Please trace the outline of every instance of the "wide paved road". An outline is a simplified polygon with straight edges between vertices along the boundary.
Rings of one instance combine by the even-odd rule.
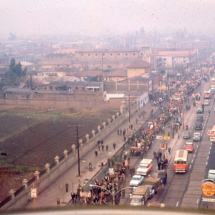
[[[183,132],[182,130],[179,136],[179,140],[175,135],[175,138],[169,142],[169,144],[172,148],[171,157],[172,158],[167,171],[168,175],[168,180],[164,190],[161,189],[149,202],[153,202],[156,201],[164,203],[166,206],[177,207],[186,207],[199,208],[201,203],[201,185],[207,171],[206,169],[206,165],[212,165],[213,161],[208,160],[208,154],[210,150],[211,145],[209,138],[207,134],[207,130],[211,129],[215,120],[215,113],[211,113],[210,117],[208,117],[208,110],[213,108],[213,99],[212,97],[210,106],[205,106],[205,111],[203,115],[204,119],[202,131],[196,131],[194,127],[196,120],[196,108],[192,106],[190,111],[186,112],[185,125],[189,125],[189,130],[191,133],[191,139],[194,132],[200,132],[202,136],[202,141],[194,143],[195,150],[193,153],[189,153],[189,168],[187,174],[178,174],[174,173],[173,162],[175,151],[179,149],[183,149],[186,141],[182,139]],[[159,148],[159,141],[154,141],[152,148],[151,153]],[[156,161],[154,161],[154,165],[152,170],[151,175],[156,177],[156,173],[157,169]],[[199,88],[198,91],[209,88],[209,84],[203,87]],[[130,201],[128,196],[125,202],[128,205]],[[148,154],[147,158],[152,158],[152,154]],[[212,150],[215,152],[215,146]],[[128,187],[129,180],[126,185]]]

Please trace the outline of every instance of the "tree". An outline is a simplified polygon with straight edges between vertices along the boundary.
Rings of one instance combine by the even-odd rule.
[[[17,63],[19,64],[16,64],[14,72],[17,76],[17,77],[21,77],[22,73],[22,67],[21,63]]]
[[[16,65],[15,60],[13,57],[10,62],[9,70],[13,71],[13,70],[15,66]]]

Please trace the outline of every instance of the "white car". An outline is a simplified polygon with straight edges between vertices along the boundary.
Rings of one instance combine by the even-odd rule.
[[[198,142],[199,141],[201,140],[201,134],[199,133],[194,133],[193,140],[194,141]]]
[[[136,169],[136,174],[139,175],[149,175],[147,174],[151,171],[153,164],[153,163],[152,159],[143,159],[140,163],[137,170]]]
[[[134,187],[138,186],[143,183],[144,177],[140,175],[134,175],[131,180],[129,184],[130,187],[133,187],[136,186]]]

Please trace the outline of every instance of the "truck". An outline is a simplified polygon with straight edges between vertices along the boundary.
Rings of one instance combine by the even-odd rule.
[[[144,180],[144,184],[142,185],[152,185],[154,188],[155,193],[157,193],[158,190],[161,186],[161,179],[159,178],[154,178],[150,176]]]
[[[149,187],[142,185],[141,185],[137,187],[131,195],[130,193],[130,198],[131,200],[130,205],[133,206],[140,206],[145,205],[150,195],[149,191]]]

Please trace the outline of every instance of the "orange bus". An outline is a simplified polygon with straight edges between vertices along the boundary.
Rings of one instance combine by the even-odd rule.
[[[211,91],[209,89],[208,91],[204,91],[204,98],[206,99],[210,99],[211,97]]]
[[[184,150],[180,149],[182,150],[177,150],[175,155],[174,162],[174,171],[178,173],[186,173],[186,172],[188,169],[188,151],[186,150]]]

